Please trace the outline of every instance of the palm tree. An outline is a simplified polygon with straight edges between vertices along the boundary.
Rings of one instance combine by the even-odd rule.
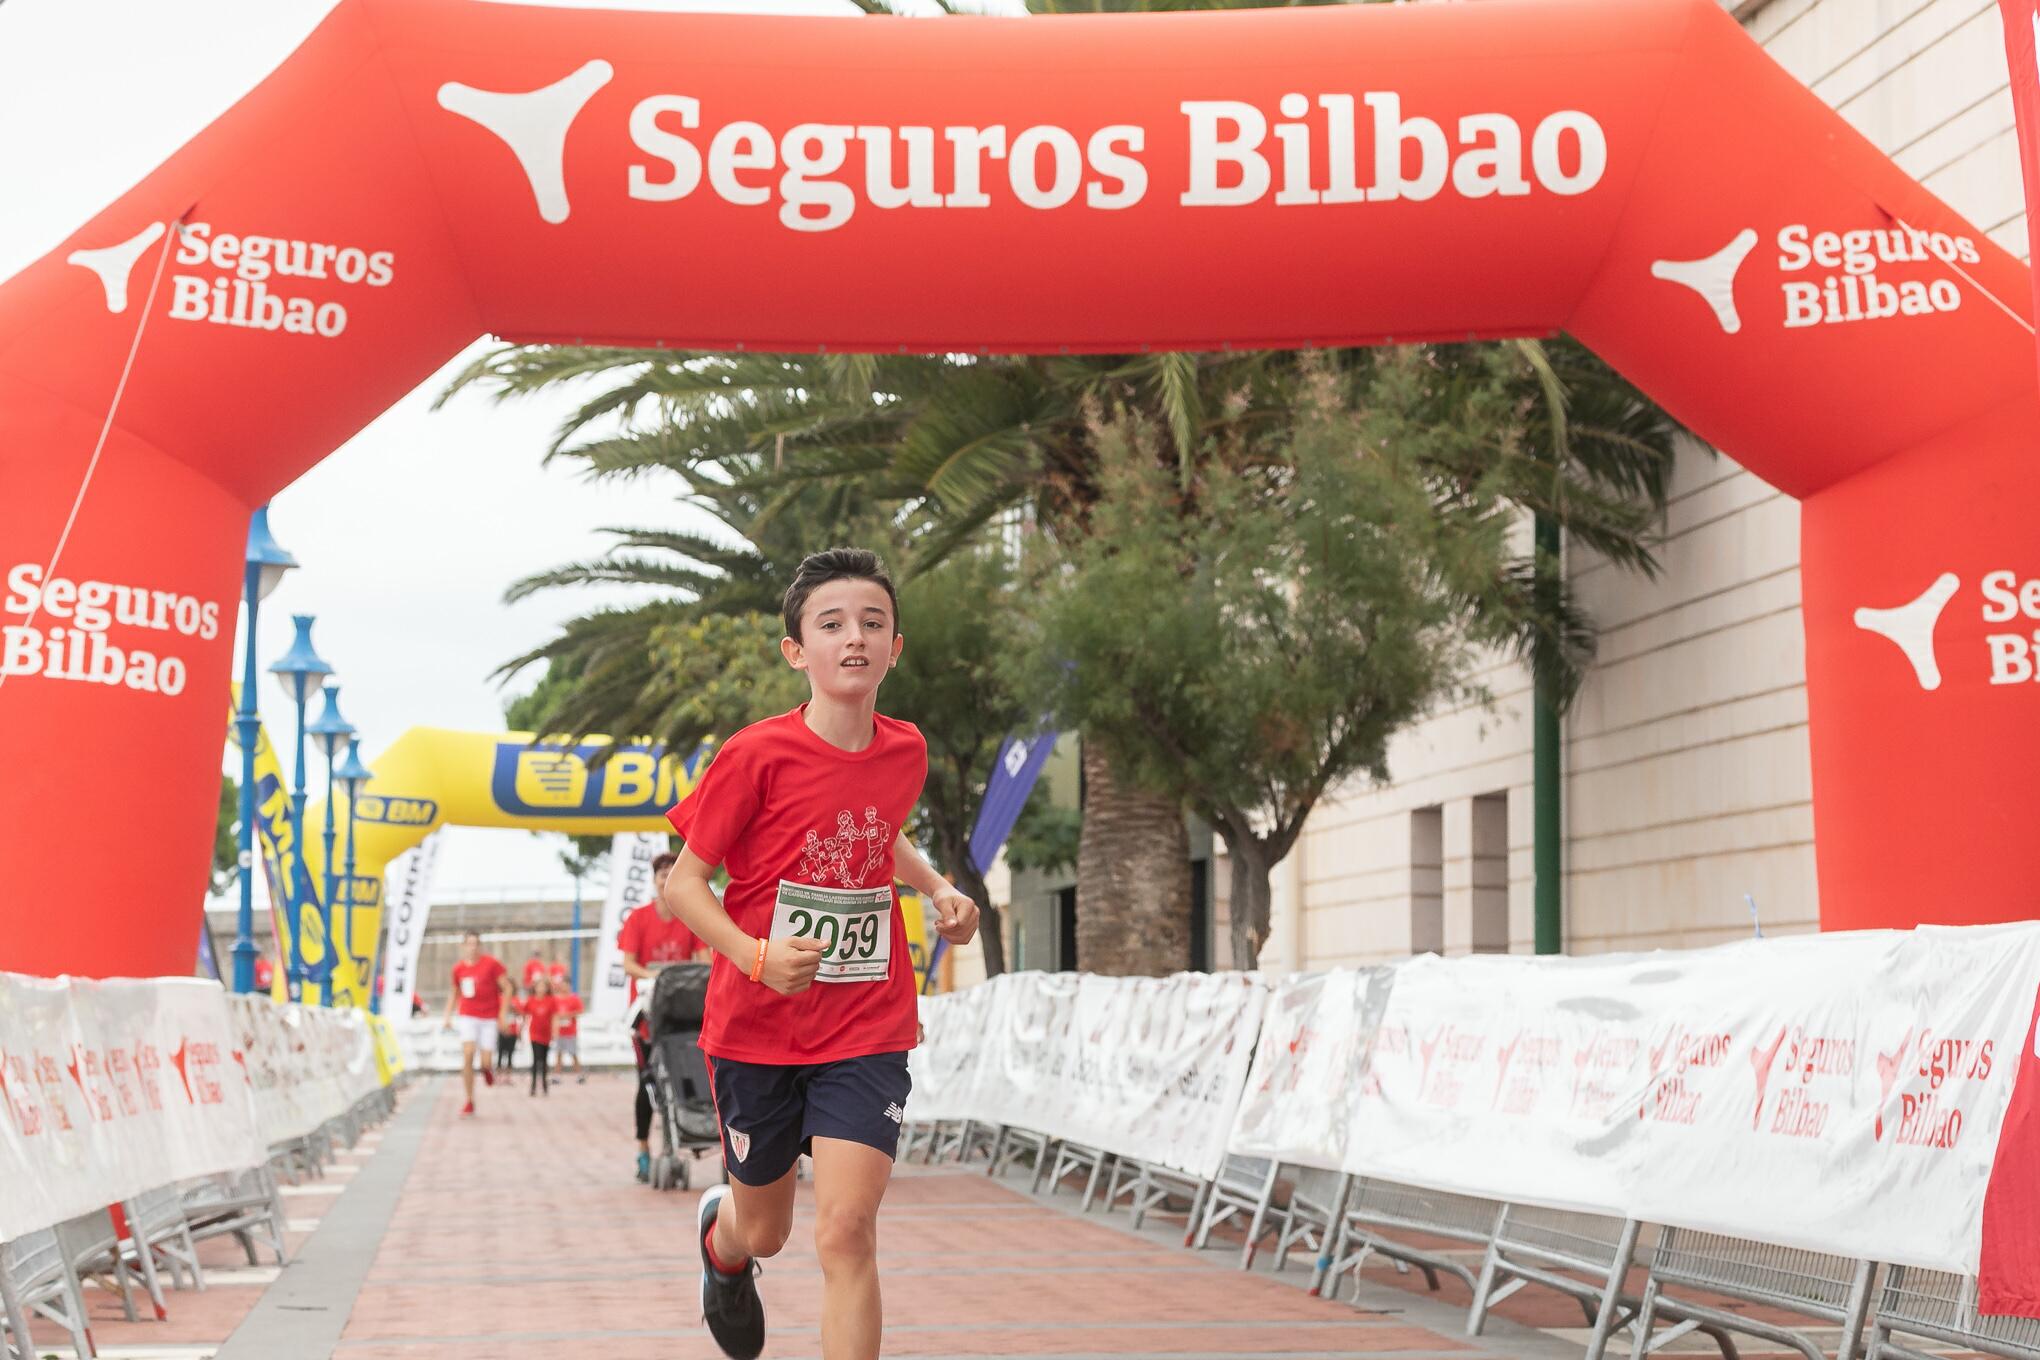
[[[664,468],[707,490],[726,525],[768,539],[785,531],[812,494],[907,506],[913,571],[927,569],[1017,511],[1053,542],[1082,539],[1097,492],[1094,429],[1105,411],[1135,412],[1169,433],[1157,446],[1182,490],[1185,513],[1197,514],[1199,474],[1222,444],[1231,468],[1280,443],[1297,398],[1298,360],[1280,353],[1043,357],[768,356],[533,349],[506,349],[484,357],[461,379],[509,395],[609,371],[619,377],[567,419],[549,456],[577,458],[599,476]],[[1577,540],[1629,568],[1654,571],[1650,529],[1662,504],[1676,426],[1637,391],[1572,341],[1423,347],[1421,363],[1392,366],[1418,377],[1397,398],[1413,428],[1466,428],[1469,438],[1426,441],[1422,457],[1443,505],[1500,496],[1571,531]],[[1078,856],[1079,898],[1113,909],[1080,913],[1079,954],[1088,968],[1169,967],[1187,961],[1188,850],[1180,805],[1119,778],[1101,750],[1085,747],[1086,817]],[[1481,607],[1507,616],[1518,649],[1553,694],[1570,696],[1591,653],[1591,632],[1556,579],[1531,557],[1480,593]],[[596,613],[523,661],[564,648],[606,658],[588,698],[647,722],[658,696],[642,688],[643,621]],[[1333,354],[1315,368],[1355,392],[1376,372],[1376,351]],[[519,590],[580,580],[632,579],[633,566],[612,559],[535,577]],[[1473,410],[1474,391],[1490,402],[1501,372],[1504,410]],[[762,556],[714,565],[743,573],[766,569]],[[623,428],[575,443],[585,430],[620,416]]]

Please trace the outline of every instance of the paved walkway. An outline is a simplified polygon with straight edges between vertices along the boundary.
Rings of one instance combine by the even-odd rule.
[[[410,1089],[395,1120],[369,1138],[324,1182],[286,1193],[293,1224],[291,1266],[250,1269],[231,1241],[205,1244],[212,1286],[205,1294],[173,1293],[168,1322],[121,1323],[117,1301],[93,1290],[94,1335],[110,1360],[549,1360],[566,1355],[618,1360],[713,1360],[718,1355],[699,1322],[691,1192],[655,1193],[632,1180],[629,1078],[612,1072],[533,1100],[518,1086],[485,1091],[477,1118],[458,1119],[458,1083],[428,1080]],[[889,1356],[1168,1357],[1179,1360],[1369,1355],[1408,1360],[1578,1357],[1580,1314],[1568,1301],[1530,1289],[1509,1302],[1481,1339],[1463,1337],[1465,1289],[1453,1283],[1438,1297],[1387,1271],[1369,1272],[1359,1304],[1308,1297],[1300,1269],[1280,1277],[1234,1270],[1235,1251],[1186,1252],[1179,1221],[1132,1232],[1124,1214],[1080,1216],[1074,1194],[1035,1199],[1020,1182],[994,1182],[975,1169],[902,1167],[880,1218]],[[772,1358],[818,1357],[819,1274],[804,1213],[786,1250],[763,1274]],[[44,1350],[69,1355],[54,1333],[38,1333]]]

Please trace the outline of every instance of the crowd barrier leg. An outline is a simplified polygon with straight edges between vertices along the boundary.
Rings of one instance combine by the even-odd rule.
[[[28,1329],[28,1315],[22,1304],[12,1277],[5,1266],[5,1244],[0,1244],[0,1321],[4,1321],[8,1339],[6,1347],[0,1351],[0,1357],[18,1357],[22,1360],[30,1360],[33,1348]]]
[[[1080,1207],[1083,1212],[1087,1212],[1091,1209],[1101,1174],[1105,1172],[1108,1161],[1116,1165],[1118,1160],[1100,1149],[1095,1151],[1095,1156]]]
[[[1602,1360],[1618,1319],[1624,1280],[1635,1258],[1637,1242],[1641,1227],[1639,1220],[1631,1218],[1624,1223],[1606,1286],[1601,1298],[1585,1360]]]
[[[1060,1158],[1063,1146],[1060,1140],[1044,1137],[1041,1151],[1036,1161],[1029,1193],[1040,1194],[1043,1184]]]
[[[1350,1173],[1342,1173],[1337,1183],[1330,1212],[1329,1225],[1325,1230],[1313,1268],[1308,1292],[1314,1296],[1319,1295],[1333,1266],[1352,1184]],[[1284,1241],[1279,1243],[1274,1268],[1279,1271],[1283,1266],[1288,1244]]]

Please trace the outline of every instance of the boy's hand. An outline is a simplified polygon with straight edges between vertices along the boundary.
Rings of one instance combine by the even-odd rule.
[[[975,935],[979,919],[979,908],[969,896],[951,888],[935,895],[931,902],[936,915],[937,934],[954,946],[966,945]]]
[[[824,941],[805,937],[783,937],[770,939],[760,979],[762,983],[781,995],[796,995],[808,989],[812,984],[824,954]]]

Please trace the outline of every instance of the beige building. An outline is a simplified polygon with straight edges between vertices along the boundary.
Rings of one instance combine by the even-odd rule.
[[[1680,458],[1665,528],[1661,579],[1649,583],[1574,552],[1567,573],[1600,628],[1599,660],[1563,727],[1564,944],[1572,952],[1705,944],[1748,935],[1753,901],[1767,933],[1812,930],[1818,919],[1800,598],[1798,506],[1725,458],[1696,447]],[[1390,787],[1349,787],[1319,806],[1297,851],[1276,872],[1273,936],[1261,961],[1277,969],[1388,959],[1421,949],[1529,951],[1532,935],[1531,691],[1521,667],[1500,664],[1487,673],[1493,706],[1442,713],[1405,734],[1394,747]],[[1728,6],[1772,55],[1899,164],[1999,244],[2023,259],[2029,244],[2001,22],[1995,0],[1748,0]]]

